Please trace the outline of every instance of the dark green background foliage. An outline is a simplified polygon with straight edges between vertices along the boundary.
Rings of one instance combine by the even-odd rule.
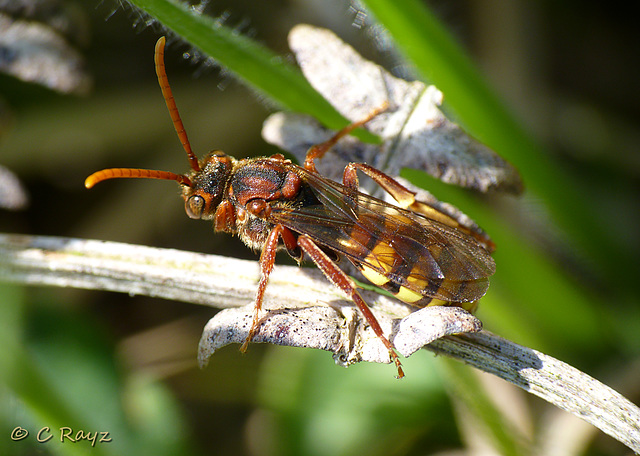
[[[341,120],[302,80],[288,56],[286,34],[295,23],[306,22],[330,28],[364,54],[391,69],[404,69],[437,85],[445,94],[445,110],[469,131],[519,167],[528,190],[522,198],[476,194],[449,187],[412,170],[405,175],[470,215],[496,240],[497,273],[478,313],[488,330],[564,360],[619,390],[637,404],[640,344],[638,198],[640,91],[636,24],[627,3],[436,1],[421,3],[378,0],[365,2],[390,32],[400,51],[374,47],[370,27],[353,28],[354,12],[341,2],[247,1],[212,2],[205,11],[238,33],[210,28],[213,20],[195,17],[163,0],[138,1],[149,15],[111,2],[78,2],[91,37],[81,50],[95,79],[93,91],[85,97],[64,96],[1,76],[0,93],[13,117],[0,139],[0,163],[17,173],[31,192],[31,206],[21,213],[0,212],[0,231],[101,239],[257,258],[238,241],[186,218],[175,185],[148,181],[116,181],[85,191],[82,180],[92,171],[113,165],[184,171],[188,165],[169,121],[153,71],[153,44],[163,30],[154,17],[188,39],[192,45],[170,39],[166,54],[169,77],[195,152],[201,154],[215,147],[238,157],[275,153],[260,137],[261,122],[277,106],[311,113],[334,128]],[[502,454],[534,454],[532,447],[584,438],[584,454],[626,454],[624,447],[598,432],[551,437],[546,433],[564,414],[520,391],[423,351],[404,361],[407,379],[395,381],[393,367],[380,365],[335,366],[328,353],[253,344],[245,357],[233,345],[216,354],[206,371],[196,369],[197,340],[213,309],[141,297],[67,289],[25,288],[2,284],[0,288],[0,454],[230,454],[283,455],[430,454],[474,447],[484,438]],[[43,426],[110,432],[113,442],[104,445],[13,442],[8,437],[16,425],[35,431]],[[222,73],[191,46],[211,55],[230,68]]]

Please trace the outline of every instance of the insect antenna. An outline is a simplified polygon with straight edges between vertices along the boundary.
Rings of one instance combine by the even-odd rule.
[[[126,168],[111,168],[96,172],[87,177],[85,181],[85,187],[89,189],[98,183],[108,179],[121,178],[141,178],[150,179],[171,180],[190,187],[192,186],[191,180],[186,176],[166,171]]]
[[[156,44],[154,57],[157,77],[164,98],[177,134],[186,153],[191,167],[196,173],[201,171],[197,158],[192,150],[168,81],[164,61],[164,55],[165,37],[161,37]],[[166,171],[149,170],[145,169],[119,168],[111,168],[96,172],[89,176],[85,181],[85,188],[91,188],[96,184],[105,180],[116,178],[141,178],[150,179],[171,180],[190,187],[192,186],[192,182],[187,176]]]
[[[169,84],[164,62],[164,58],[165,36],[158,39],[155,48],[155,53],[154,57],[155,61],[156,72],[159,84],[177,134],[186,153],[192,169],[197,172],[201,170],[197,158],[192,150],[182,121]]]

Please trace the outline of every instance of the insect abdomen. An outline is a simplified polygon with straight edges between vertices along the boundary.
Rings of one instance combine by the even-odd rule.
[[[428,249],[417,244],[415,240],[397,237],[390,242],[386,241],[370,242],[367,247],[369,251],[362,262],[354,262],[363,275],[372,283],[392,293],[403,302],[419,307],[452,303],[460,304],[475,301],[485,294],[489,282],[487,277],[468,278],[462,279],[460,273],[446,256],[450,253],[433,245]]]

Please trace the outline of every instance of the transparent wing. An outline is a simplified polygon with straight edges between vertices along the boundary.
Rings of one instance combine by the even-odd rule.
[[[344,186],[291,164],[316,198],[313,204],[306,203],[298,206],[272,207],[270,222],[279,223],[295,232],[308,235],[318,244],[336,251],[348,258],[354,265],[374,276],[386,279],[385,288],[391,289],[403,287],[425,297],[452,302],[472,302],[484,295],[488,287],[488,279],[495,271],[495,263],[489,253],[471,236],[459,230],[411,211],[405,210],[364,194],[352,192]]]

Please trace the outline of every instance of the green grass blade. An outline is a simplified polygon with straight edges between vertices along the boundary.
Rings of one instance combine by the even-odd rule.
[[[331,128],[342,127],[346,122],[321,95],[316,92],[306,80],[298,69],[264,46],[207,16],[199,14],[182,3],[166,0],[130,0],[131,3],[166,27],[225,67],[246,84],[256,89],[280,105],[284,109],[311,114]]]
[[[505,414],[496,407],[488,395],[485,388],[473,371],[460,363],[442,356],[437,364],[447,381],[445,382],[452,398],[461,403],[473,417],[476,422],[476,427],[481,429],[483,437],[487,438],[497,452],[502,455],[516,456],[529,454],[529,450],[525,440]]]
[[[460,47],[422,2],[415,0],[363,0],[364,4],[380,23],[384,25],[408,60],[414,64],[419,73],[432,82],[444,93],[446,102],[456,113],[470,132],[517,166],[521,172],[527,188],[543,199],[558,224],[586,251],[600,264],[604,266],[609,279],[625,288],[629,286],[632,269],[627,266],[631,260],[625,248],[609,235],[605,225],[595,222],[589,202],[581,194],[573,176],[561,169],[527,133],[492,91]]]

